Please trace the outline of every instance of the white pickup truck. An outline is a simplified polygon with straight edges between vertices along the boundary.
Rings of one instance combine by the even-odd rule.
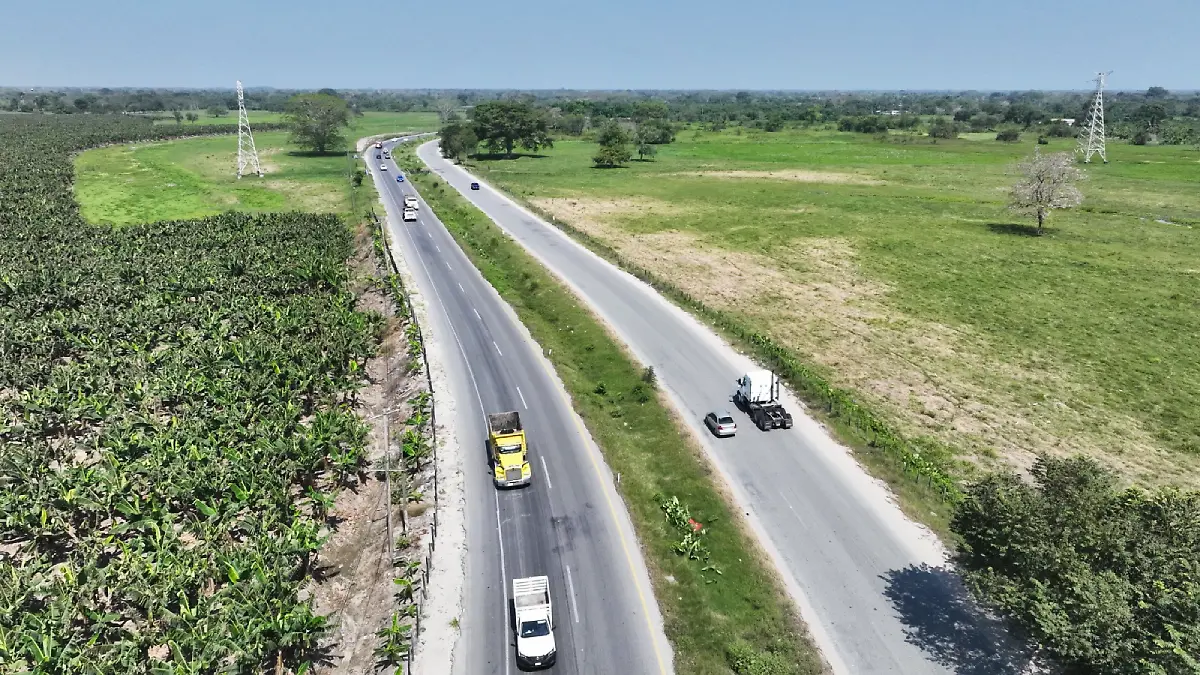
[[[416,197],[412,195],[408,195],[404,197],[404,207],[407,209],[418,209],[418,201]]]
[[[515,614],[516,652],[518,665],[524,668],[542,668],[554,665],[556,658],[556,650],[553,632],[553,618],[548,576],[513,579],[513,598]]]

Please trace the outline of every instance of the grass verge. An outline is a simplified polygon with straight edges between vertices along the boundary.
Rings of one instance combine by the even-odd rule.
[[[700,449],[653,390],[653,378],[643,371],[578,299],[489,219],[428,172],[409,146],[396,154],[399,163],[475,265],[515,311],[550,358],[585,423],[613,469],[621,473],[620,492],[631,515],[675,653],[675,671],[683,675],[725,675],[731,670],[742,675],[796,675],[822,672],[821,661],[787,595],[768,562],[722,494]],[[688,518],[704,525],[702,535],[686,535]]]

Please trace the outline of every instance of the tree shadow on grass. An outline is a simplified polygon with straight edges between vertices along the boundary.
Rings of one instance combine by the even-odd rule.
[[[502,160],[514,160],[522,158],[542,159],[549,156],[536,153],[529,153],[515,152],[510,155],[505,153],[479,153],[470,155],[470,159],[491,161]]]
[[[1020,637],[1009,632],[1009,626],[977,605],[958,575],[949,569],[924,564],[891,571],[882,576],[887,585],[884,595],[891,601],[905,629],[907,641],[919,647],[936,661],[958,675],[1017,675],[1034,671],[1032,652],[1023,646]]]
[[[292,157],[312,158],[329,157],[345,157],[348,150],[329,150],[322,152],[307,150],[289,150],[286,154]]]
[[[627,169],[630,167],[623,165],[597,165],[593,164],[590,168],[594,169],[603,170]]]
[[[993,233],[1020,236],[1035,237],[1042,236],[1038,232],[1035,226],[1017,223],[988,223],[987,226]]]

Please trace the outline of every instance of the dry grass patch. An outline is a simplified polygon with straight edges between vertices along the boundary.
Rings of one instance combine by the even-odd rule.
[[[865,175],[849,173],[788,169],[790,170],[766,171],[744,170],[705,171],[666,173],[661,175],[670,176],[682,176],[727,179],[760,179],[790,181],[807,183],[868,185],[884,185],[885,181]]]
[[[725,250],[691,233],[675,231],[635,234],[619,228],[621,217],[643,214],[650,205],[660,212],[683,207],[649,200],[531,199],[536,206],[613,247],[628,260],[671,282],[713,308],[740,314],[809,361],[820,366],[833,384],[859,392],[870,404],[888,415],[905,434],[930,436],[963,451],[962,458],[989,467],[999,460],[1020,469],[1030,466],[1036,454],[1091,454],[1142,484],[1183,483],[1200,485],[1200,459],[1167,452],[1136,419],[1120,410],[1086,404],[1099,399],[1068,371],[1031,349],[1017,362],[999,360],[985,338],[965,327],[944,325],[906,315],[888,306],[889,287],[861,274],[850,242],[836,238],[798,239],[768,255]]]

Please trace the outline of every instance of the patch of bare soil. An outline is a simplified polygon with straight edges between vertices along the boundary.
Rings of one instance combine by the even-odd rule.
[[[388,623],[398,604],[394,597],[393,573],[387,538],[387,487],[383,474],[367,472],[355,489],[340,493],[331,512],[338,523],[320,554],[320,564],[326,571],[324,578],[308,585],[316,612],[331,618],[332,629],[327,642],[332,662],[319,672],[341,675],[363,675],[376,672],[374,651],[381,641],[375,634]],[[363,226],[356,233],[356,252],[350,263],[352,274],[351,290],[356,294],[359,310],[377,312],[388,318],[379,356],[367,362],[368,385],[360,390],[355,408],[371,427],[368,449],[372,466],[382,464],[383,433],[381,413],[388,409],[396,410],[390,418],[393,431],[409,416],[406,402],[421,389],[425,379],[408,377],[401,364],[405,346],[402,322],[395,316],[391,299],[370,281],[377,274],[371,232]],[[393,503],[393,537],[401,532],[400,508]]]
[[[760,179],[790,181],[807,183],[868,185],[883,185],[885,181],[864,175],[850,173],[786,169],[788,170],[768,171],[740,170],[681,172],[663,174],[669,176],[684,176],[710,178],[737,179]]]
[[[1066,371],[1031,350],[1019,364],[998,359],[984,337],[963,326],[948,326],[905,315],[887,305],[888,287],[863,275],[855,261],[855,253],[848,241],[826,238],[798,239],[768,255],[723,250],[690,233],[674,231],[640,234],[621,231],[620,220],[643,214],[640,200],[533,199],[533,204],[617,249],[623,257],[671,282],[712,307],[740,314],[823,371],[834,385],[855,391],[909,434],[930,436],[963,451],[963,458],[989,467],[999,460],[1020,470],[1029,467],[1037,453],[1060,455],[1079,453],[1095,456],[1133,480],[1144,484],[1200,482],[1200,462],[1164,450],[1138,422],[1119,410],[1094,408],[1083,402],[1100,397],[1078,395],[1085,391]]]

